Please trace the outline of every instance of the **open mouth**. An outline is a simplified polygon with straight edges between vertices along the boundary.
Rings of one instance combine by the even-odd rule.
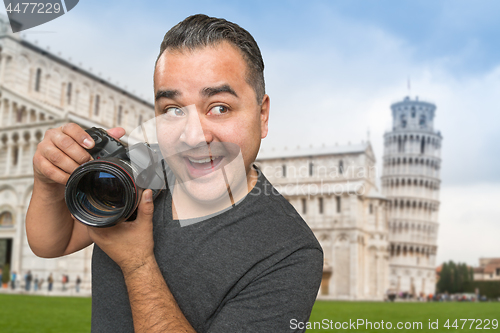
[[[220,164],[224,156],[218,156],[196,157],[185,156],[184,160],[187,166],[189,173],[194,177],[199,177],[215,171]]]

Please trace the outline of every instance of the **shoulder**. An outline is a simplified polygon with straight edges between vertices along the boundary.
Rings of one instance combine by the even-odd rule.
[[[314,234],[310,228],[295,209],[276,189],[258,169],[259,175],[257,183],[248,196],[250,197],[246,205],[242,205],[241,210],[241,214],[243,214],[251,220],[250,224],[259,230],[263,238],[267,239],[274,244],[281,246],[288,244],[293,247],[302,247],[315,249],[322,254],[322,249]]]

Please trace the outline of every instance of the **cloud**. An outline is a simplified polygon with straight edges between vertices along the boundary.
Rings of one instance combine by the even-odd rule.
[[[438,235],[438,241],[437,264],[450,260],[465,262],[470,265],[477,266],[479,257],[498,257],[500,253],[500,248],[497,237],[500,233],[500,205],[500,188],[495,185],[484,183],[471,185],[449,186],[441,190],[441,204],[439,218],[440,225]]]

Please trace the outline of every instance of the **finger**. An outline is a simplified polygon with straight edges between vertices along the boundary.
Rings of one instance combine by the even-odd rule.
[[[139,221],[152,221],[154,211],[154,207],[152,195],[152,190],[148,189],[143,191],[141,200],[138,207],[137,217],[136,220]]]
[[[40,154],[36,154],[34,157],[34,163],[37,167],[36,172],[42,175],[46,178],[56,183],[60,184],[65,185],[70,175],[57,167]]]
[[[63,133],[70,137],[80,145],[85,148],[88,149],[93,147],[95,143],[91,136],[78,125],[74,123],[70,123],[63,125],[61,128]]]
[[[107,133],[116,139],[120,139],[121,137],[125,135],[126,132],[124,128],[120,127],[114,127],[116,128],[112,128],[108,130],[107,129]]]
[[[91,160],[90,154],[83,148],[94,146],[94,142],[91,137],[76,124],[66,124],[60,128],[47,131],[48,144],[46,141],[45,149],[42,153],[50,149],[52,145],[79,165]],[[67,171],[70,170],[74,170],[74,168],[61,168]],[[46,156],[48,160],[52,160],[50,156]],[[82,130],[85,135],[81,134]],[[56,154],[53,150],[52,153]]]
[[[54,145],[50,145],[43,150],[42,156],[56,167],[69,174],[71,174],[80,164],[78,163],[65,152],[61,151],[59,148]],[[81,156],[79,160],[83,160]],[[82,156],[85,157],[85,155]]]

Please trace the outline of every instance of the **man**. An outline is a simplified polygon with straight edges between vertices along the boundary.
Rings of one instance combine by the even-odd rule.
[[[165,35],[155,69],[154,80],[157,135],[162,153],[176,178],[168,191],[163,191],[154,201],[150,189],[143,192],[136,220],[101,229],[87,227],[73,220],[64,203],[64,186],[71,172],[90,157],[84,149],[94,146],[90,136],[74,123],[47,132],[34,157],[35,184],[26,222],[28,240],[35,254],[46,257],[55,257],[75,252],[95,242],[92,266],[93,289],[92,330],[97,332],[290,332],[290,320],[307,321],[321,280],[323,258],[321,248],[308,227],[289,203],[272,188],[260,171],[253,166],[262,139],[267,135],[270,102],[264,88],[263,63],[259,48],[249,33],[232,22],[196,14],[178,24]],[[116,128],[108,131],[113,136],[122,137],[124,129]]]

